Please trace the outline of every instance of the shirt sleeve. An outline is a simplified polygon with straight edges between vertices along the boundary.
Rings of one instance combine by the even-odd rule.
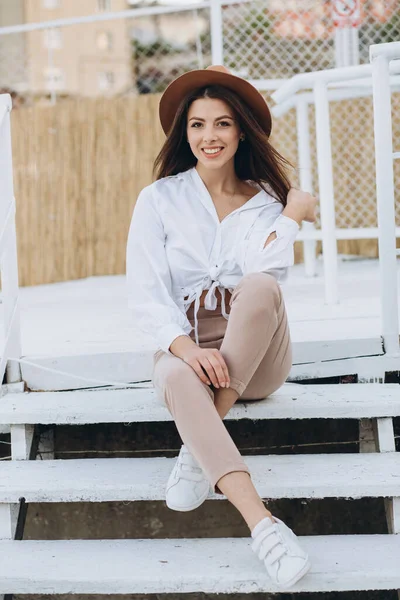
[[[244,275],[253,272],[265,272],[273,274],[279,282],[285,281],[288,274],[288,268],[294,264],[294,242],[300,227],[296,221],[282,214],[276,214],[282,212],[284,206],[277,202],[269,205],[264,209],[237,248],[237,259]],[[275,232],[277,237],[265,247],[263,246],[272,232]]]
[[[140,192],[133,212],[127,241],[126,262],[126,273],[128,305],[139,328],[144,332],[150,334],[162,350],[172,355],[169,348],[174,339],[181,335],[188,335],[193,328],[186,315],[182,312],[173,299],[171,291],[171,276],[165,250],[165,233],[160,216],[154,205],[154,198],[150,185]]]

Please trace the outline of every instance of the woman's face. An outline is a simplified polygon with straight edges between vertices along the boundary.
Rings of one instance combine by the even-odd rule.
[[[187,136],[190,147],[194,155],[204,167],[218,169],[233,159],[239,144],[240,129],[235,119],[233,111],[226,103],[218,99],[202,98],[193,101],[188,110],[187,125]]]

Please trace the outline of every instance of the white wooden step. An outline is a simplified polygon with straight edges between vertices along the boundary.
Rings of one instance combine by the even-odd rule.
[[[0,502],[18,502],[22,496],[28,502],[84,502],[165,500],[165,485],[177,458],[118,458],[30,461],[8,461],[1,464]],[[253,481],[262,498],[313,498],[336,497],[354,498],[371,497],[390,497],[399,495],[400,467],[400,453],[387,452],[381,453],[244,456],[244,460],[249,467]],[[222,499],[221,495],[210,493],[211,499]]]
[[[275,592],[279,590],[271,582],[263,564],[251,550],[251,537],[245,538],[133,540],[4,541],[0,541],[0,593],[43,594],[149,594],[203,592],[213,594]],[[400,535],[334,535],[330,536],[307,536],[299,539],[309,555],[312,565],[311,571],[287,591],[310,592],[400,589]]]
[[[22,357],[30,362],[21,364],[23,378],[31,390],[44,390],[73,389],[95,384],[95,380],[100,380],[105,383],[117,381],[127,382],[151,379],[155,347],[142,346],[137,340],[137,332],[132,333],[132,341],[121,345],[136,346],[137,350],[121,352],[119,343],[114,346],[111,333],[105,338],[103,329],[99,334],[94,331],[100,329],[96,322],[90,335],[100,335],[102,339],[99,344],[85,340],[74,354],[61,354],[52,339],[43,355],[36,354],[39,345],[36,338],[35,353]],[[321,322],[316,323],[307,318],[307,326],[302,322],[291,328],[293,348],[293,366],[289,377],[295,376],[306,363],[314,363],[320,367],[320,363],[352,358],[383,355],[382,338],[378,335],[365,335],[365,321],[353,318],[352,331],[356,327],[355,337],[350,337],[348,321],[340,327],[335,319],[331,320],[329,327],[332,333],[325,337],[321,330]],[[57,369],[67,374],[52,373],[45,368]],[[88,382],[80,381],[79,377],[88,378]],[[125,330],[129,317],[125,323],[120,318],[119,323],[124,323]],[[57,321],[57,333],[61,324]],[[82,327],[83,331],[87,334],[87,329]],[[300,337],[305,341],[293,339]],[[56,335],[52,329],[52,338]],[[46,355],[50,348],[51,355]],[[66,337],[70,337],[67,332]]]
[[[137,382],[151,380],[153,365],[153,356],[155,349],[150,351],[146,349],[127,352],[114,351],[94,353],[88,347],[87,352],[77,350],[76,355],[61,355],[54,350],[53,354],[41,356],[35,355],[23,356],[30,364],[21,363],[22,376],[29,389],[36,391],[51,391],[80,389],[92,386],[101,386],[112,385],[116,382]],[[355,340],[349,340],[348,336],[336,341],[329,341],[320,334],[315,342],[293,342],[293,365],[287,381],[295,382],[299,380],[352,374],[361,372],[376,373],[392,372],[398,370],[398,357],[383,354],[382,338],[378,335],[367,339],[363,336]],[[110,335],[106,336],[102,330],[104,348],[110,347]],[[299,324],[305,333],[310,325],[310,320]],[[321,324],[317,322],[313,325],[318,329]],[[131,341],[129,345],[137,345],[136,341]],[[337,324],[333,319],[332,328]],[[101,328],[96,323],[97,331]],[[54,372],[50,369],[55,369],[60,372]]]
[[[153,386],[149,385],[141,389],[81,390],[66,392],[41,392],[9,393],[0,398],[0,424],[73,424],[169,421],[173,419],[163,403],[157,396]],[[367,418],[400,416],[400,386],[396,384],[369,384],[305,385],[286,382],[280,389],[263,401],[237,402],[226,418],[235,420],[248,418],[254,420],[260,419]]]

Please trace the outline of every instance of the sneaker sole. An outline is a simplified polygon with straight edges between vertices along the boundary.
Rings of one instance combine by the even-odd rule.
[[[166,499],[166,506],[172,510],[180,512],[188,512],[197,508],[207,499],[210,490],[208,489],[206,494],[202,497],[195,503],[189,506],[182,507],[174,505],[168,501],[167,497]]]
[[[283,583],[277,583],[278,586],[283,587],[290,587],[292,586],[298,581],[310,570],[311,566],[309,559],[307,559],[307,561],[304,566],[292,579],[287,582]]]

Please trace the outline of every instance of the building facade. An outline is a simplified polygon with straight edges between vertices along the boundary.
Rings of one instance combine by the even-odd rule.
[[[92,96],[122,93],[132,86],[132,53],[128,30],[128,23],[126,19],[114,19],[108,21],[69,25],[28,32],[24,35],[26,75],[26,87],[31,93],[40,95],[54,92],[58,94]],[[127,6],[126,0],[23,0],[23,10],[21,23],[36,23],[59,19],[72,18],[94,15],[103,12],[124,10]]]
[[[0,36],[0,89],[6,90],[8,89],[20,92],[25,92],[28,84],[28,77],[26,55],[26,46],[24,34],[13,34]],[[23,23],[25,18],[24,11],[24,4],[25,0],[0,0],[0,27],[5,27]]]

